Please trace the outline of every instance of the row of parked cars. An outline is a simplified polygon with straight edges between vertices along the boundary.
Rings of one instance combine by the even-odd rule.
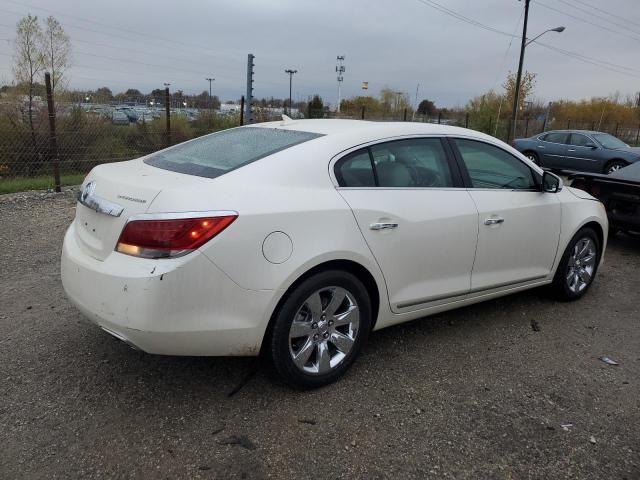
[[[581,130],[559,130],[545,132],[532,137],[514,140],[513,146],[531,160],[543,168],[560,171],[568,175],[572,186],[586,191],[601,201],[605,206],[612,231],[624,231],[633,235],[640,234],[640,147],[631,147],[621,140],[607,133]]]

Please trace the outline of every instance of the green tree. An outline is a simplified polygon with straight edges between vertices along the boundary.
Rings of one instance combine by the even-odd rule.
[[[318,95],[314,95],[314,96],[308,105],[308,110],[309,118],[323,118],[324,114],[324,106],[322,98]]]
[[[110,103],[113,99],[113,94],[111,90],[107,87],[101,87],[96,90],[93,94],[93,98],[96,103]]]
[[[417,109],[417,113],[421,115],[431,116],[437,113],[437,109],[434,102],[427,99],[423,99],[419,104]]]

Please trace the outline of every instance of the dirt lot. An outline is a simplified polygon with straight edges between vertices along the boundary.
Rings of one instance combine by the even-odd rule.
[[[313,392],[296,392],[274,382],[255,359],[156,357],[133,351],[85,321],[66,299],[60,285],[58,260],[63,233],[74,214],[74,198],[70,192],[61,195],[25,194],[0,196],[0,478],[353,478],[640,479],[640,241],[621,236],[611,240],[604,267],[588,296],[574,304],[555,303],[536,290],[377,332],[352,371],[339,383]],[[612,367],[598,359],[605,354],[621,363]]]

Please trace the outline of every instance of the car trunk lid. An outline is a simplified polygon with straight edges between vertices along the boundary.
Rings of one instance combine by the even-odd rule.
[[[207,179],[164,170],[147,165],[141,159],[123,162],[101,165],[93,169],[87,177],[80,190],[75,219],[75,233],[78,244],[87,254],[99,260],[104,260],[114,249],[121,232],[127,221],[133,215],[145,213],[154,199],[164,189],[170,187],[184,187],[201,183]]]

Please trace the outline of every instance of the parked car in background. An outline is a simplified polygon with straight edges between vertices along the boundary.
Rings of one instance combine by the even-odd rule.
[[[609,134],[595,131],[577,130],[558,130],[550,131],[527,138],[514,140],[512,145],[540,167],[551,169],[590,172],[609,174],[617,170],[640,160],[640,148],[631,147],[619,139]]]
[[[317,387],[337,379],[354,362],[370,331],[546,284],[562,300],[576,300],[589,291],[607,243],[608,224],[603,205],[581,189],[563,188],[561,178],[536,166],[511,147],[488,135],[456,127],[418,123],[291,119],[221,131],[186,142],[135,160],[97,166],[88,175],[80,190],[75,219],[65,235],[60,276],[69,299],[90,319],[109,334],[148,353],[175,355],[263,355],[286,382],[303,387]]]
[[[130,121],[129,117],[122,111],[120,110],[114,110],[111,114],[111,118],[112,124],[117,125],[129,125]]]
[[[622,231],[636,235],[640,235],[640,161],[618,170],[609,175],[580,173],[571,175],[569,179],[572,183],[572,187],[584,190],[600,200],[604,205],[608,216],[610,228],[613,232]]]

